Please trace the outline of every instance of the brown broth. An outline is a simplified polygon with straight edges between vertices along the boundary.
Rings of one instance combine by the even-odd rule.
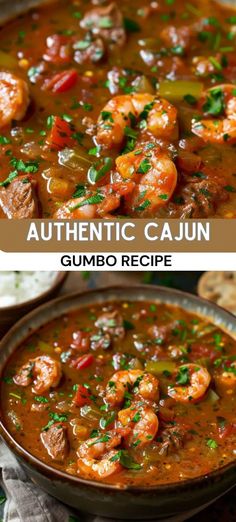
[[[90,119],[92,124],[96,123],[99,114],[112,96],[134,93],[138,90],[154,93],[158,90],[160,82],[181,80],[202,82],[204,89],[222,84],[234,84],[236,79],[235,45],[234,26],[235,12],[208,0],[189,3],[178,0],[158,2],[159,8],[155,9],[156,2],[145,0],[136,0],[135,9],[131,1],[123,0],[117,3],[125,21],[126,33],[126,44],[122,47],[105,43],[106,51],[103,58],[95,64],[89,60],[77,64],[76,48],[86,47],[86,31],[79,25],[85,13],[95,7],[92,1],[66,2],[61,1],[51,6],[36,10],[9,23],[0,32],[0,49],[13,59],[13,65],[7,67],[0,55],[0,71],[9,70],[24,79],[29,86],[31,103],[23,122],[12,122],[12,130],[6,127],[1,129],[0,182],[5,182],[11,172],[37,182],[38,217],[64,217],[55,213],[76,194],[87,199],[99,195],[106,200],[91,213],[91,207],[96,204],[89,202],[90,208],[85,210],[85,217],[104,217],[110,213],[114,216],[121,215],[136,217],[235,217],[236,191],[236,149],[234,144],[227,143],[227,136],[223,144],[198,143],[196,152],[189,141],[190,157],[179,159],[181,150],[178,145],[181,139],[191,138],[190,123],[193,116],[201,114],[189,92],[182,91],[184,98],[173,102],[178,109],[179,129],[179,138],[161,142],[161,151],[172,156],[178,171],[178,181],[175,190],[168,203],[167,194],[160,194],[161,206],[151,205],[148,194],[138,196],[139,205],[132,203],[133,188],[129,186],[132,176],[122,179],[117,175],[114,160],[122,151],[97,149],[97,157],[90,153],[95,148],[94,137],[96,131],[86,134],[85,118]],[[70,146],[80,157],[75,168],[68,168],[58,163],[58,152],[46,145],[54,115],[64,118],[72,129],[74,137]],[[69,60],[50,62],[45,59],[47,37],[57,34],[69,48]],[[77,83],[66,92],[52,93],[53,86],[45,90],[47,84],[56,74],[73,69],[78,74]],[[190,42],[185,48],[179,44],[169,48],[159,36],[163,30],[172,26],[186,29]],[[98,171],[104,163],[104,158],[110,158],[111,165],[95,184],[88,182],[88,167],[93,164]],[[149,134],[135,130],[136,146],[153,141]],[[199,56],[204,61],[199,70],[193,63]],[[74,213],[70,210],[66,218],[81,217],[81,213]],[[7,214],[0,205],[0,217],[4,218]],[[128,138],[128,149],[132,148],[132,138]],[[10,184],[5,183],[6,188],[10,193]],[[144,87],[140,87],[140,77],[144,83]],[[134,179],[136,186],[140,177]],[[120,200],[114,202],[115,194]]]
[[[150,439],[150,430],[145,444],[129,442],[126,434],[114,449],[123,456],[128,454],[128,468],[135,463],[136,469],[121,468],[118,472],[108,476],[101,476],[96,479],[113,484],[130,484],[142,486],[176,482],[206,474],[235,460],[236,424],[235,414],[236,400],[236,377],[235,372],[236,342],[218,327],[177,307],[144,302],[123,302],[105,305],[101,308],[96,306],[66,315],[44,326],[24,343],[10,359],[5,368],[1,386],[1,398],[4,414],[4,423],[17,442],[40,460],[68,473],[90,479],[95,477],[77,468],[77,450],[87,438],[92,445],[96,437],[103,438],[119,431],[118,412],[130,407],[141,416],[147,406],[158,418],[159,426],[154,438]],[[62,376],[59,385],[40,394],[32,393],[32,380],[27,387],[16,385],[12,378],[18,373],[21,366],[42,355],[48,355],[62,364]],[[145,370],[159,381],[159,398],[148,400],[139,395],[135,387],[129,386],[123,402],[114,407],[106,400],[106,389],[117,371],[127,372],[134,369]],[[189,385],[188,363],[200,371],[207,368],[211,379],[209,387],[200,388],[198,400],[189,396],[186,402],[180,402],[168,396],[168,390],[177,385],[185,390]],[[55,424],[66,428],[70,448],[64,459],[59,462],[50,457],[40,439],[41,433],[46,433]],[[84,384],[91,398],[84,406],[75,405],[74,401],[78,388]],[[79,369],[75,368],[75,360],[92,356],[89,366]],[[107,327],[94,325],[102,313],[108,317]],[[99,347],[95,342],[107,340],[108,333],[111,342]],[[32,411],[32,405],[41,405],[41,411]],[[226,384],[222,374],[231,380]],[[75,339],[81,336],[79,344]],[[135,422],[132,428],[135,434]]]

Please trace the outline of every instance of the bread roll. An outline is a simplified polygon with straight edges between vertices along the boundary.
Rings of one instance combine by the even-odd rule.
[[[199,280],[198,285],[198,293],[200,296],[216,303],[220,306],[226,309],[235,315],[236,315],[236,272],[230,271],[225,272],[223,271],[216,272],[210,271],[204,273]]]

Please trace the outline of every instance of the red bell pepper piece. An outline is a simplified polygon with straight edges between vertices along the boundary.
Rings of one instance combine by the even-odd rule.
[[[82,356],[81,356],[76,359],[72,362],[73,368],[74,366],[77,370],[81,370],[86,368],[90,366],[94,361],[94,356],[91,354],[87,354]]]
[[[79,384],[75,395],[73,399],[74,404],[77,406],[81,407],[91,402],[90,393],[88,389],[84,386]]]
[[[63,71],[53,76],[49,81],[45,82],[44,86],[43,88],[50,91],[54,93],[63,93],[69,90],[75,86],[77,82],[78,78],[78,74],[76,70],[75,69],[71,69],[69,70]]]
[[[73,141],[72,136],[73,132],[69,123],[64,120],[58,116],[54,116],[52,126],[48,135],[46,141],[49,147],[53,150],[61,150],[66,147],[73,146]]]

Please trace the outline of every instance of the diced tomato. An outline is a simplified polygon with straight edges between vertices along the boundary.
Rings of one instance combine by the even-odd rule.
[[[73,399],[73,403],[77,406],[81,407],[91,402],[90,393],[88,389],[84,386],[79,384],[75,395]]]
[[[77,82],[78,78],[78,74],[76,70],[74,69],[69,69],[71,70],[63,71],[55,75],[49,80],[44,84],[43,88],[44,90],[48,90],[54,93],[63,93],[69,90],[75,86]]]
[[[71,41],[68,37],[61,35],[55,34],[48,37],[46,42],[47,44],[47,48],[43,56],[44,60],[53,63],[57,64],[66,63],[70,61],[72,56],[72,52]]]
[[[90,366],[94,361],[94,356],[91,354],[88,354],[81,356],[76,359],[73,361],[72,362],[72,366],[76,368],[77,370],[81,370],[86,368]]]
[[[73,141],[72,136],[73,132],[68,122],[57,116],[55,116],[53,120],[52,126],[50,131],[46,139],[48,146],[53,150],[61,150],[66,147],[73,145]]]
[[[205,343],[200,343],[196,342],[191,344],[191,348],[189,354],[190,359],[194,361],[197,359],[204,357],[213,360],[215,356],[214,350],[212,346],[212,345]]]

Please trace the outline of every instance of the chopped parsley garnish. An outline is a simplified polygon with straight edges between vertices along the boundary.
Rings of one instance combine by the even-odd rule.
[[[123,321],[123,326],[125,329],[126,330],[130,330],[134,329],[134,327],[133,323],[132,323],[129,321],[125,319]]]
[[[11,143],[11,140],[5,136],[4,135],[0,135],[0,145],[6,145]]]
[[[99,164],[92,165],[89,169],[88,172],[88,180],[93,184],[100,180],[102,177],[110,171],[113,163],[112,159],[109,157],[105,157],[103,161],[104,161],[102,166],[99,169],[98,166]]]
[[[91,196],[78,203],[74,206],[69,208],[70,212],[72,212],[78,208],[87,205],[99,204],[100,203],[104,200],[104,196],[101,194],[95,194]]]
[[[0,182],[0,186],[6,187],[9,184],[18,176],[18,172],[16,171],[14,171],[9,174],[9,175],[4,181]]]
[[[49,401],[46,397],[42,396],[35,396],[34,399],[36,402],[43,403],[48,403]]]
[[[142,204],[134,208],[135,211],[140,212],[141,212],[148,208],[151,204],[150,200],[145,200]]]
[[[197,100],[195,96],[194,98],[194,96],[190,94],[186,94],[183,98],[185,102],[186,101],[189,105],[193,106],[197,104]]]
[[[224,185],[224,189],[229,192],[234,193],[236,192],[236,188],[230,185],[226,185],[225,187]]]
[[[137,173],[145,174],[150,170],[151,166],[150,162],[148,158],[145,158],[140,164],[138,168]]]
[[[224,95],[222,89],[218,87],[216,87],[210,91],[208,96],[207,97],[206,101],[203,106],[203,109],[205,113],[210,114],[214,116],[218,116],[223,114],[225,106],[224,103]]]
[[[209,448],[214,449],[218,448],[218,443],[213,439],[209,438],[209,440],[208,438],[206,444]]]
[[[126,31],[132,33],[139,32],[141,29],[140,25],[134,20],[126,17],[125,19],[124,17],[124,27]]]
[[[114,422],[116,416],[115,412],[112,412],[107,418],[103,417],[101,418],[99,423],[101,428],[102,429],[106,429],[108,426]]]
[[[77,198],[84,197],[86,193],[86,189],[84,185],[80,184],[79,184],[75,186],[77,187],[76,188],[75,191],[72,196],[72,198]]]
[[[61,422],[67,422],[68,418],[68,414],[62,413],[64,414],[60,414],[52,412],[48,414],[51,419],[47,424],[47,425],[42,428],[42,431],[48,431],[50,427],[52,427],[54,423]]]
[[[189,384],[190,380],[189,371],[188,367],[182,366],[184,367],[180,367],[177,375],[176,380],[177,384],[181,385],[185,385]]]
[[[119,461],[122,466],[127,469],[138,470],[139,470],[141,469],[141,465],[134,461],[130,455],[129,454],[127,450],[119,450],[114,456],[110,458],[111,463],[112,462],[116,462]]]

